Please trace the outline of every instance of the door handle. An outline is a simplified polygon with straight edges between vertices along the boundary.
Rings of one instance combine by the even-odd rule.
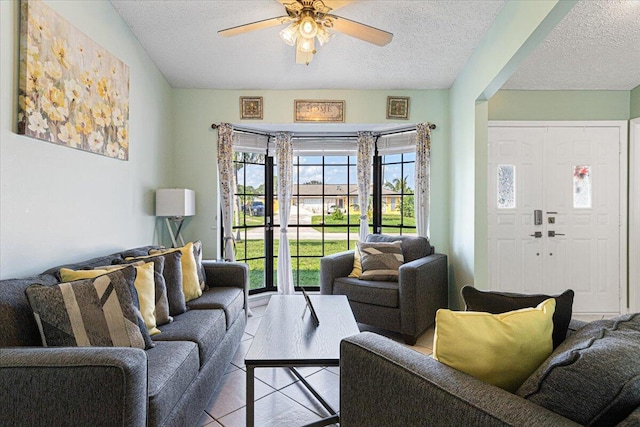
[[[548,237],[564,236],[566,234],[560,233],[556,233],[555,231],[551,230],[549,230],[548,233]]]
[[[535,233],[530,235],[531,237],[540,238],[542,237],[542,232],[540,231],[535,231],[537,232],[533,232]]]

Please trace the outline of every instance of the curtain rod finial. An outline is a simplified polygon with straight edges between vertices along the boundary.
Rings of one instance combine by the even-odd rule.
[[[429,124],[429,128],[432,130],[436,129],[436,125],[434,124]]]
[[[212,130],[213,129],[217,129],[218,127],[218,125],[214,123],[211,125]]]

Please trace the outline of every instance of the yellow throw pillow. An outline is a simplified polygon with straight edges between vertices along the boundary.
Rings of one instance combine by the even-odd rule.
[[[202,291],[198,275],[198,267],[195,258],[193,248],[193,243],[189,242],[184,246],[180,248],[153,250],[149,250],[149,255],[161,255],[169,252],[180,251],[182,254],[181,261],[183,280],[183,290],[186,302],[196,299],[202,295]]]
[[[551,298],[542,302],[535,308],[527,308],[500,314],[491,314],[483,312],[461,312],[444,309],[437,310],[433,352],[433,358],[445,364],[475,377],[485,382],[513,392],[533,373],[552,352],[553,345],[552,338],[553,324],[552,319],[555,309],[555,299]]]
[[[354,253],[354,260],[352,272],[348,275],[348,277],[355,278],[359,278],[362,273],[361,256],[360,252],[357,245],[356,245]]]
[[[90,278],[94,278],[109,272],[105,269],[87,270],[74,270],[65,268],[61,268],[59,272],[61,277],[62,282],[70,282],[78,280]],[[120,267],[124,269],[124,266]]]
[[[142,317],[150,335],[155,335],[161,332],[157,327],[155,316],[155,292],[154,269],[154,262],[150,262],[135,265],[136,275],[134,286],[138,294],[138,303]],[[73,270],[65,268],[60,268],[60,275],[63,282],[69,282],[83,279],[94,278],[108,273],[115,270],[126,268],[128,265],[117,265],[115,266],[107,266],[92,270]]]
[[[150,335],[155,335],[161,332],[156,326],[155,309],[155,292],[154,269],[154,262],[148,262],[139,266],[135,266],[137,274],[134,285],[138,294],[138,297],[141,313]]]

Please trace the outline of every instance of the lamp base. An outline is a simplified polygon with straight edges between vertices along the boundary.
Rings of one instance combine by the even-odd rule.
[[[184,247],[185,243],[181,234],[181,229],[183,225],[184,221],[184,217],[166,217],[165,222],[171,238],[172,242],[172,248],[179,247],[178,242],[181,244],[179,245]],[[171,226],[172,221],[174,223],[174,227]]]

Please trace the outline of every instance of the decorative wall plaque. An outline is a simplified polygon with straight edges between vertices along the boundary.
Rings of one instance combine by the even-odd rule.
[[[387,99],[387,119],[409,119],[409,103],[410,97],[396,97],[388,96]]]
[[[263,119],[263,97],[240,97],[240,119]]]
[[[339,100],[294,100],[294,122],[344,122],[345,118],[345,101]]]

